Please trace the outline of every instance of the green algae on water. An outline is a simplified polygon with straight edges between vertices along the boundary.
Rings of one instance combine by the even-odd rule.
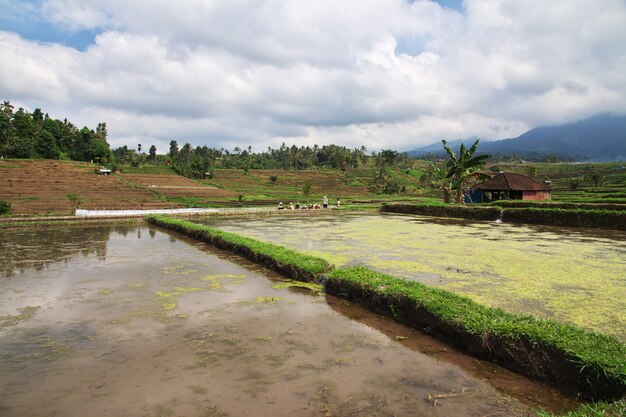
[[[172,310],[176,308],[178,304],[178,299],[181,295],[194,292],[202,291],[202,289],[193,287],[189,288],[181,287],[175,287],[174,291],[168,292],[160,291],[155,293],[155,295],[158,299],[162,301],[161,307],[165,310]]]
[[[243,225],[234,219],[220,219],[217,225],[223,230],[278,244],[320,257],[339,266],[363,265],[379,272],[449,290],[467,296],[480,303],[518,313],[526,313],[575,325],[590,330],[615,335],[626,341],[626,281],[623,273],[626,269],[626,233],[604,231],[598,235],[590,230],[571,230],[559,228],[436,219],[394,215],[342,215],[322,218],[281,218],[279,226],[276,219],[250,219]],[[295,229],[300,230],[298,234],[291,233]]]
[[[258,298],[257,296],[256,303],[259,304],[263,304],[274,303],[282,300],[282,298],[280,297],[271,297],[259,296]]]
[[[20,323],[29,320],[33,318],[37,312],[41,307],[39,306],[27,306],[18,309],[19,314],[15,315],[8,315],[0,316],[0,327],[6,327],[15,326]]]
[[[298,281],[292,280],[288,280],[272,286],[275,289],[281,289],[294,287],[307,289],[315,293],[321,293],[323,290],[323,286],[313,283]]]

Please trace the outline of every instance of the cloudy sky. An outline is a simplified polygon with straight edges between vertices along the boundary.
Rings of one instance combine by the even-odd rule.
[[[97,122],[107,122],[111,147],[141,143],[145,149],[153,144],[164,154],[171,139],[219,148],[248,147],[260,152],[269,146],[341,144],[350,147],[413,149],[445,138],[450,140],[476,136],[487,140],[514,137],[535,126],[573,121],[599,113],[626,113],[626,0],[613,0],[251,0],[0,0],[0,99],[31,110],[38,106],[52,116],[95,128]]]

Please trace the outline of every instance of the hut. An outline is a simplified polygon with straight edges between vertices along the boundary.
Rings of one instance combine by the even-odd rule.
[[[550,200],[551,196],[549,188],[545,185],[520,174],[502,172],[495,176],[470,188],[469,193],[466,197],[467,202],[481,203],[498,200]]]

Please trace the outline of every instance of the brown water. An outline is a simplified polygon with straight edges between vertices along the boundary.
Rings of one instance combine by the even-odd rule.
[[[59,230],[0,232],[0,416],[396,416],[534,416],[529,407],[543,406],[554,411],[574,407],[576,403],[543,386],[486,363],[472,359],[424,335],[373,314],[354,305],[309,289],[294,287],[279,276],[201,244],[143,227],[110,226]]]
[[[337,266],[362,265],[394,276],[448,289],[487,305],[515,312],[527,313],[576,325],[586,329],[615,335],[626,341],[626,233],[617,231],[520,225],[490,222],[477,222],[416,216],[359,214],[327,216],[298,215],[249,218],[221,218],[206,221],[221,229],[279,244],[325,258]]]

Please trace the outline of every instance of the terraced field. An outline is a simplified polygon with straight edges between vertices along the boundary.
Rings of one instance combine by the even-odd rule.
[[[612,162],[610,163],[536,163],[514,164],[497,164],[498,169],[508,172],[513,172],[528,175],[528,168],[534,166],[536,171],[533,178],[538,181],[549,180],[552,191],[552,199],[556,201],[583,203],[626,203],[626,162]],[[586,177],[593,173],[599,174],[602,179],[601,184],[594,185]]]
[[[347,174],[337,171],[294,171],[272,170],[250,170],[247,175],[241,170],[216,170],[213,178],[205,181],[204,183],[213,185],[235,191],[239,194],[253,198],[258,201],[265,201],[273,203],[284,201],[307,200],[302,192],[304,184],[308,181],[312,183],[312,192],[309,198],[313,201],[321,200],[322,195],[327,195],[330,199],[339,198],[372,196],[365,184],[351,184],[347,178]],[[271,181],[272,175],[277,178],[275,185]]]
[[[155,191],[162,194],[167,199],[171,199],[179,197],[204,198],[209,199],[213,198],[236,197],[237,193],[233,191],[223,189],[196,181],[188,178],[170,173],[172,174],[123,174],[123,179],[129,183]]]
[[[0,199],[11,203],[12,215],[57,215],[72,214],[73,208],[66,194],[75,193],[84,200],[79,208],[90,209],[146,209],[184,207],[216,207],[238,205],[240,194],[247,205],[275,205],[280,201],[321,202],[322,196],[327,195],[332,204],[336,198],[366,199],[375,197],[366,186],[371,170],[345,172],[337,171],[307,171],[251,170],[247,173],[242,170],[216,170],[212,179],[194,180],[178,175],[166,166],[122,167],[122,172],[110,176],[98,175],[93,164],[69,161],[1,159],[0,164]],[[303,185],[308,181],[312,182],[313,188],[308,199],[302,194]],[[275,184],[269,179],[273,176],[278,177]]]
[[[0,199],[10,202],[13,215],[51,215],[70,214],[74,209],[65,194],[74,193],[85,200],[79,207],[89,209],[151,209],[178,206],[178,204],[164,201],[155,193],[143,187],[135,187],[123,180],[123,176],[116,175],[106,176],[97,174],[93,164],[78,162],[51,160],[24,160],[2,159],[0,163]]]

